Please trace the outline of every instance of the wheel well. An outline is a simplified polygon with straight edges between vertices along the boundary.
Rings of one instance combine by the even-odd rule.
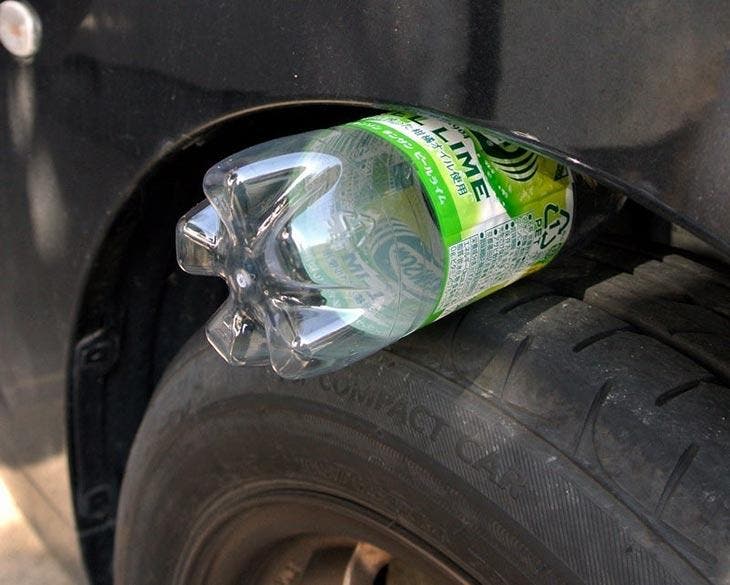
[[[205,171],[219,160],[250,145],[289,134],[342,123],[373,112],[359,103],[317,103],[285,104],[248,112],[205,127],[186,139],[146,172],[121,208],[95,257],[81,304],[73,346],[68,407],[70,468],[77,524],[84,558],[92,583],[111,583],[111,564],[117,497],[129,451],[155,386],[170,360],[224,299],[227,291],[221,280],[188,276],[176,268],[173,234],[177,219],[203,197],[200,185]]]
[[[111,583],[111,564],[118,493],[130,448],[158,380],[179,349],[223,301],[227,293],[223,280],[189,276],[176,268],[173,232],[178,218],[204,197],[200,187],[205,171],[221,159],[248,146],[285,135],[335,125],[374,113],[374,109],[361,104],[338,102],[309,102],[277,105],[245,112],[200,129],[180,142],[145,172],[118,212],[94,260],[81,303],[74,339],[68,402],[69,458],[75,511],[81,547],[92,584]],[[626,205],[613,226],[656,242],[669,243],[669,224],[638,204]]]

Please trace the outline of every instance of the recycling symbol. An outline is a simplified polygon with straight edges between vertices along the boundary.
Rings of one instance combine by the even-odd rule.
[[[543,220],[544,230],[540,242],[540,248],[544,249],[548,247],[567,230],[570,225],[571,220],[571,216],[569,212],[550,202],[545,208]]]

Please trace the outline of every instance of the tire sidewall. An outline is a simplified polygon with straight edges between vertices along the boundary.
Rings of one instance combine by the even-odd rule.
[[[525,466],[527,450],[518,455],[524,430],[495,411],[486,414],[477,396],[386,351],[338,373],[304,381],[283,381],[265,368],[230,368],[198,338],[182,351],[157,391],[135,441],[122,488],[115,552],[115,583],[170,582],[205,510],[233,492],[247,492],[253,497],[267,490],[294,489],[329,495],[364,507],[436,550],[478,583],[577,583],[582,582],[509,514],[510,507],[531,505],[524,499],[529,487]],[[536,461],[551,457],[545,451],[529,454]]]

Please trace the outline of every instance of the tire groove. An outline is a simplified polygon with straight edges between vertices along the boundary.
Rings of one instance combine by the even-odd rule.
[[[655,406],[662,407],[672,400],[698,387],[703,383],[708,383],[715,379],[711,376],[707,376],[689,381],[678,385],[660,394],[655,400]]]
[[[575,438],[572,452],[575,457],[589,427],[593,427],[597,419],[601,406],[612,389],[614,385],[613,379],[607,379],[601,386],[594,396],[585,417],[580,429]]]
[[[691,443],[679,457],[673,469],[668,478],[654,511],[656,517],[660,519],[669,500],[694,460],[700,448],[696,443]]]
[[[522,306],[546,297],[557,296],[563,296],[551,290],[549,291],[541,291],[531,295],[527,295],[508,303],[499,309],[499,314],[505,315]]]
[[[592,306],[603,310],[613,316],[626,322],[633,328],[634,332],[655,339],[693,361],[707,370],[724,385],[730,387],[730,375],[719,369],[712,358],[704,356],[698,351],[692,349],[685,343],[669,334],[668,330],[642,322],[633,315],[614,306],[611,302],[595,298],[598,295],[593,295],[594,299],[578,299]]]
[[[631,325],[627,325],[607,330],[591,335],[575,344],[572,349],[574,353],[579,353],[591,345],[618,333],[621,332],[632,331],[633,327]]]
[[[503,398],[505,394],[508,383],[518,361],[528,349],[532,341],[532,337],[528,334],[517,344],[513,354],[508,368],[503,381],[500,393],[500,397]]]

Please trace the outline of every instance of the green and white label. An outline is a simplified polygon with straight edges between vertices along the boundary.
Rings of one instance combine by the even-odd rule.
[[[567,169],[562,165],[523,147],[506,141],[480,128],[468,127],[449,119],[406,113],[386,113],[346,125],[375,134],[397,148],[413,165],[431,203],[445,247],[445,273],[439,300],[427,322],[432,321],[505,286],[546,265],[558,252],[568,238],[573,214],[572,183]]]

